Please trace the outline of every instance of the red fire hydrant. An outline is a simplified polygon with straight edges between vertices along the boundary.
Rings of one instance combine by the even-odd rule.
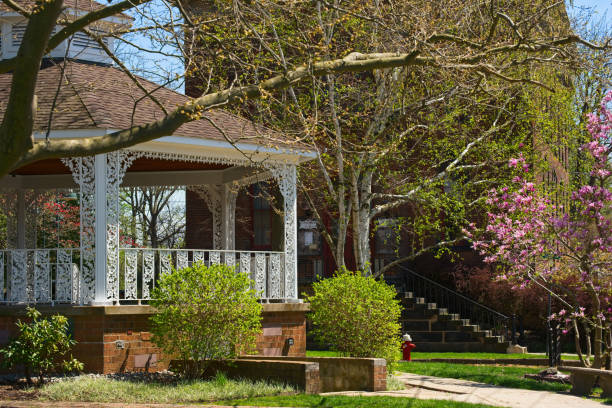
[[[403,356],[403,360],[406,361],[411,361],[411,352],[416,346],[413,342],[412,344],[411,336],[407,334],[404,334],[403,337],[402,350]]]

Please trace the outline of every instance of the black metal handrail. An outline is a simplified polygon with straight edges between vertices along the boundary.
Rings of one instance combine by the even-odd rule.
[[[437,307],[448,309],[448,313],[459,315],[461,319],[469,319],[471,324],[478,324],[481,329],[486,330],[490,330],[494,336],[500,336],[503,341],[509,340],[515,345],[515,321],[514,316],[507,316],[468,297],[422,275],[401,264],[397,266],[404,272],[400,278],[404,286],[403,291],[412,292],[414,297],[424,298],[429,303],[436,303]]]

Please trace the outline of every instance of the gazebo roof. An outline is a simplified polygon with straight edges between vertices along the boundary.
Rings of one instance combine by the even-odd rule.
[[[98,2],[91,0],[64,0],[63,3],[64,8],[87,12],[96,11],[102,9],[107,6]],[[18,0],[14,2],[28,10],[31,10],[35,5],[35,1],[29,0]],[[14,10],[5,4],[0,1],[0,11],[9,12],[14,12]],[[120,14],[123,16],[129,18],[126,14]]]
[[[51,130],[122,129],[144,124],[163,118],[165,114],[159,106],[141,90],[127,74],[118,68],[71,61],[65,64],[61,62],[43,69],[39,72],[36,90],[38,102],[34,126],[35,132],[46,132],[49,126],[49,116],[52,110]],[[221,110],[212,110],[205,113],[208,120],[204,119],[187,123],[180,127],[172,136],[179,136],[225,142],[228,138],[235,142],[263,145],[290,145],[289,141],[278,133],[266,129],[248,120]],[[190,99],[186,96],[142,78],[137,78],[143,87],[170,112]],[[0,115],[4,112],[10,91],[12,74],[0,74]]]

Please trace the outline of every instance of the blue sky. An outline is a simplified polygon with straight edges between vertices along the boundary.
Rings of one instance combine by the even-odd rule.
[[[574,0],[573,2],[574,6],[579,7],[586,7],[593,8],[596,13],[600,16],[602,16],[607,13],[607,19],[608,21],[612,20],[612,1],[608,0]]]

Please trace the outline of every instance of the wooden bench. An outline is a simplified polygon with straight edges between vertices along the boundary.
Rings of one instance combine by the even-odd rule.
[[[572,388],[570,392],[577,395],[589,395],[593,387],[599,378],[599,386],[603,389],[602,397],[607,398],[612,397],[612,371],[606,370],[588,368],[576,367],[561,366],[557,368],[560,371],[565,371],[570,373],[570,380],[572,384]]]

